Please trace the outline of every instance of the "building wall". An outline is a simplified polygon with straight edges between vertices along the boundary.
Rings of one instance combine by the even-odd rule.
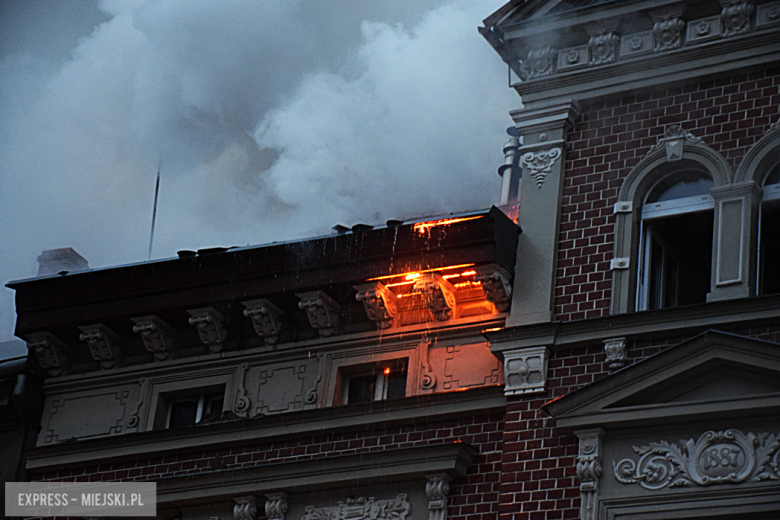
[[[611,292],[610,260],[613,256],[615,219],[613,209],[623,179],[661,137],[668,125],[677,124],[698,137],[708,146],[720,153],[735,170],[748,148],[761,138],[780,113],[780,69],[771,68],[747,74],[741,74],[602,101],[582,104],[582,110],[569,134],[569,150],[566,157],[560,229],[554,312],[556,321],[569,321],[609,315]]]

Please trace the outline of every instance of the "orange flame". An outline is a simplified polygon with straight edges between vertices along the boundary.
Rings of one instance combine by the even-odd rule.
[[[470,263],[466,264],[462,264],[451,266],[427,269],[418,271],[407,272],[382,276],[370,278],[366,281],[371,281],[384,280],[394,278],[406,277],[406,280],[412,280],[419,277],[423,273],[445,271],[474,266],[474,263]],[[396,285],[395,283],[390,285]]]
[[[433,221],[421,222],[414,224],[413,229],[421,234],[424,234],[432,228],[440,226],[447,226],[456,223],[478,219],[484,217],[484,215],[479,215],[481,216],[463,217],[457,218],[441,219]]]

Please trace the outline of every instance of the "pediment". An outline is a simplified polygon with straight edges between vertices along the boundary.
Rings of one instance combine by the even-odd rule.
[[[614,373],[598,381],[547,404],[544,408],[555,417],[559,426],[573,428],[601,425],[639,426],[645,423],[677,422],[684,417],[688,421],[713,419],[718,417],[757,416],[766,413],[780,414],[780,344],[714,331],[709,331]]]

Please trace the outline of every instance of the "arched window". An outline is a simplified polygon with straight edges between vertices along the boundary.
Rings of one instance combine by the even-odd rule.
[[[612,314],[643,310],[659,309],[709,301],[716,280],[715,261],[719,252],[719,219],[722,213],[712,193],[731,184],[731,169],[724,159],[694,136],[678,127],[669,127],[664,136],[632,170],[623,182],[614,210],[616,215],[614,255],[612,261]]]

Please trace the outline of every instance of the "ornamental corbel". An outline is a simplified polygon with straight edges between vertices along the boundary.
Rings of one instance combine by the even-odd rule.
[[[378,282],[355,285],[354,289],[358,291],[356,295],[356,300],[363,303],[368,318],[376,323],[378,329],[386,329],[391,327],[397,312],[397,296],[383,284]]]
[[[447,516],[447,505],[450,488],[449,484],[452,479],[448,474],[436,474],[434,475],[425,475],[428,480],[426,484],[426,492],[429,502],[429,520],[446,520]]]
[[[48,332],[40,332],[26,335],[28,351],[34,354],[41,368],[47,371],[48,375],[54,377],[62,375],[67,369],[68,358],[67,357],[67,346],[55,336]]]
[[[721,0],[722,10],[720,16],[723,29],[723,36],[728,37],[750,32],[752,29],[752,23],[755,7],[752,2],[745,1],[725,0]]]
[[[119,336],[102,324],[94,324],[78,327],[82,332],[79,337],[81,341],[84,341],[87,345],[93,358],[98,361],[103,369],[109,369],[119,366],[121,355],[120,340]]]
[[[507,312],[511,306],[512,288],[512,276],[507,270],[497,265],[491,265],[475,268],[477,272],[473,280],[480,283],[487,300],[495,305],[496,309],[501,312]]]
[[[599,480],[603,472],[601,455],[602,451],[602,438],[605,432],[601,429],[594,429],[574,432],[579,440],[579,449],[576,470],[580,485],[581,504],[580,515],[580,520],[592,520],[596,518],[599,484]]]
[[[626,337],[603,339],[604,349],[606,356],[605,362],[607,363],[609,368],[613,370],[621,368],[625,366],[627,358]]]
[[[524,169],[530,173],[537,185],[540,190],[546,178],[552,172],[552,167],[555,162],[561,155],[561,149],[557,148],[535,152],[527,152],[521,158],[521,162]]]
[[[266,299],[250,300],[242,303],[246,308],[243,312],[244,316],[251,319],[256,334],[261,337],[266,345],[273,345],[277,343],[281,332],[281,323],[280,318],[284,313],[270,301]]]
[[[422,293],[426,305],[437,321],[445,321],[451,319],[456,308],[456,303],[455,288],[437,272],[432,274],[424,274],[415,280],[414,291]]]
[[[265,513],[268,520],[285,520],[285,516],[288,511],[288,495],[283,492],[278,492],[274,493],[270,493],[265,495],[267,499],[265,503]]]
[[[195,327],[199,334],[201,342],[208,346],[212,353],[218,353],[222,351],[227,337],[227,331],[225,327],[225,318],[215,309],[211,307],[191,309],[186,310],[191,316],[189,319],[189,324]]]
[[[133,332],[139,334],[147,351],[153,354],[156,360],[161,361],[165,360],[171,357],[175,348],[174,329],[155,315],[131,318],[137,324],[133,326]]]
[[[656,149],[663,147],[666,149],[667,161],[674,161],[681,160],[683,156],[683,150],[685,143],[697,144],[701,142],[701,138],[697,137],[690,133],[685,131],[678,125],[672,125],[667,128],[663,137],[651,148],[651,152]]]
[[[341,309],[340,305],[323,291],[320,290],[295,294],[300,299],[299,308],[305,310],[311,326],[318,331],[320,337],[329,337],[336,333],[340,323],[340,315]]]
[[[252,495],[233,498],[236,503],[234,507],[233,514],[234,520],[257,520],[257,505],[258,499]]]

